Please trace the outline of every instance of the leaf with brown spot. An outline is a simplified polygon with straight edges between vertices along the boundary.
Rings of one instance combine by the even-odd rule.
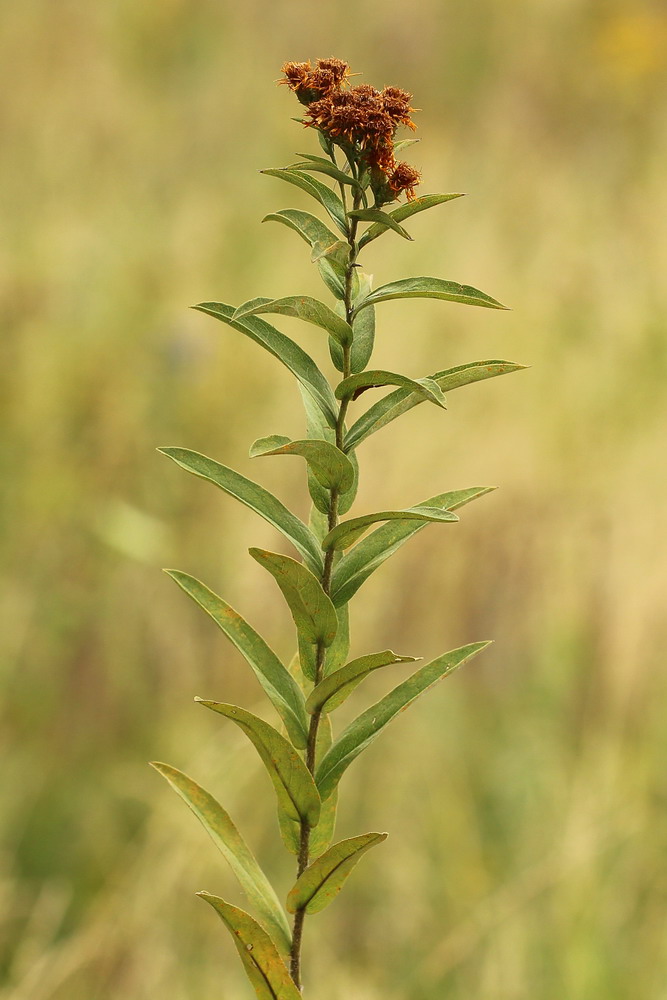
[[[232,936],[249,980],[255,990],[258,1000],[302,1000],[300,992],[294,983],[271,938],[251,916],[244,911],[228,903],[221,898],[207,892],[196,893],[215,909]]]

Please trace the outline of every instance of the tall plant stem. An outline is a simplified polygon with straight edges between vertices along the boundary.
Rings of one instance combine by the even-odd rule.
[[[294,914],[293,937],[290,958],[290,973],[297,987],[301,990],[301,951],[306,910],[300,909]],[[351,324],[353,315],[352,284],[357,252],[356,239],[357,219],[349,219],[348,240],[350,247],[350,256],[345,278],[345,308],[347,322]],[[317,739],[321,715],[319,711],[311,715],[306,751],[306,764],[312,775],[315,771]],[[300,832],[300,843],[297,868],[297,879],[309,865],[310,826],[302,820]],[[336,446],[342,450],[344,441],[346,416],[350,398],[344,398],[340,404],[335,428]],[[326,552],[321,579],[322,589],[330,596],[331,578],[335,549],[330,548]],[[339,491],[335,489],[330,492],[328,516],[328,527],[330,532],[338,523]],[[317,644],[315,683],[319,683],[323,675],[326,651],[324,643]],[[343,347],[343,379],[351,375],[350,344]],[[355,191],[354,208],[358,208],[359,196]]]

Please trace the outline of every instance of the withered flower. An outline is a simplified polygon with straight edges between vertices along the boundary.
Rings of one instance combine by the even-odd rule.
[[[403,125],[413,130],[416,129],[416,126],[409,115],[416,110],[410,106],[412,95],[402,89],[395,87],[385,87],[381,94],[382,104],[384,109],[390,116],[397,125]]]
[[[287,84],[308,110],[303,123],[316,129],[344,148],[349,159],[370,170],[372,186],[379,204],[394,200],[404,191],[409,199],[414,198],[414,187],[419,181],[420,174],[407,164],[396,164],[393,151],[396,130],[401,126],[416,129],[412,119],[411,94],[397,87],[386,87],[381,91],[366,83],[345,90],[350,72],[348,64],[335,58],[318,59],[315,68],[309,63],[287,63],[281,68],[286,78],[280,82]]]
[[[412,200],[416,197],[414,188],[419,183],[421,175],[414,167],[405,162],[399,162],[389,177],[389,184],[391,188],[398,196],[401,192],[405,192],[408,200]]]
[[[338,90],[346,84],[350,69],[348,64],[332,57],[327,59],[318,59],[314,68],[309,61],[303,62],[287,62],[280,68],[286,77],[278,82],[287,85],[297,96],[301,102],[307,105]]]
[[[310,60],[305,62],[286,62],[281,68],[281,72],[285,75],[285,79],[280,80],[279,84],[287,85],[291,90],[296,91],[305,88],[307,79],[312,71]]]

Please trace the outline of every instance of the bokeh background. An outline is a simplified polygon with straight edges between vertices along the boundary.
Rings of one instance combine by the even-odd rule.
[[[464,510],[459,526],[427,529],[367,583],[352,612],[356,654],[388,646],[426,658],[463,642],[495,637],[495,647],[412,709],[348,772],[338,834],[387,829],[391,839],[360,866],[344,896],[307,927],[309,996],[363,1000],[662,1000],[667,994],[666,565],[667,189],[667,15],[663,3],[611,0],[510,0],[312,3],[214,0],[25,0],[2,7],[0,45],[2,379],[0,641],[2,688],[0,823],[1,1000],[240,1000],[250,994],[226,931],[192,894],[201,887],[240,900],[231,875],[196,822],[145,761],[170,760],[219,794],[282,890],[290,888],[293,862],[279,846],[270,785],[235,730],[191,705],[195,694],[261,707],[260,691],[239,655],[159,570],[169,564],[200,576],[249,617],[284,658],[292,654],[292,625],[271,582],[245,553],[249,544],[283,545],[270,527],[208,485],[184,475],[153,449],[173,444],[199,449],[258,479],[306,517],[302,470],[288,462],[250,463],[246,448],[260,434],[302,432],[301,406],[291,376],[257,347],[187,306],[195,301],[321,291],[305,248],[294,234],[259,222],[272,209],[309,206],[305,195],[257,172],[317,146],[291,119],[299,108],[277,81],[281,62],[337,54],[376,85],[396,84],[414,91],[423,143],[409,152],[425,176],[422,190],[470,193],[413,220],[414,245],[387,234],[365,253],[377,282],[425,272],[474,284],[513,306],[508,314],[417,300],[380,306],[376,365],[418,375],[474,359],[503,358],[531,364],[530,370],[451,393],[447,414],[422,406],[363,444],[359,510],[409,504],[444,489],[494,483],[500,490]],[[282,326],[327,366],[324,338],[293,320]],[[341,715],[348,718],[403,674],[369,681]]]

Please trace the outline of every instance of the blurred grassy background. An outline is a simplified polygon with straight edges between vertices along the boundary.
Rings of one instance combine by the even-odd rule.
[[[422,406],[363,445],[359,509],[412,503],[442,489],[494,483],[502,489],[466,510],[456,528],[428,528],[362,590],[353,619],[356,654],[386,646],[427,657],[464,642],[495,636],[494,649],[406,715],[348,774],[338,833],[387,828],[391,839],[361,866],[345,896],[307,928],[312,999],[399,1000],[656,1000],[667,996],[665,561],[667,238],[666,8],[640,0],[477,0],[473,5],[419,0],[404,9],[374,0],[324,6],[256,0],[24,1],[3,6],[0,34],[3,234],[0,249],[2,443],[0,629],[2,787],[0,791],[0,1000],[208,1000],[249,996],[223,928],[191,893],[203,887],[238,899],[232,879],[195,821],[144,762],[156,757],[181,766],[221,795],[282,889],[289,889],[293,861],[278,847],[271,795],[251,751],[224,725],[191,706],[195,694],[257,704],[259,690],[238,655],[159,571],[170,564],[199,575],[249,617],[283,656],[291,655],[291,625],[271,585],[244,551],[249,544],[281,544],[266,524],[155,454],[157,444],[192,446],[255,476],[305,516],[304,488],[290,462],[249,463],[246,448],[259,434],[300,432],[299,396],[284,369],[227,328],[185,308],[194,301],[320,291],[303,246],[292,233],[259,225],[266,211],[306,203],[305,196],[257,173],[315,142],[290,120],[297,107],[276,81],[281,62],[336,54],[376,84],[394,83],[415,92],[422,142],[411,159],[424,171],[422,191],[463,190],[472,194],[413,221],[414,245],[387,234],[364,255],[377,281],[426,272],[472,283],[514,306],[506,315],[423,301],[380,306],[376,365],[421,374],[472,359],[500,357],[532,364],[532,370],[451,394],[446,415]],[[326,364],[323,338],[287,320],[284,328]],[[351,714],[388,684],[385,676],[354,698]]]

